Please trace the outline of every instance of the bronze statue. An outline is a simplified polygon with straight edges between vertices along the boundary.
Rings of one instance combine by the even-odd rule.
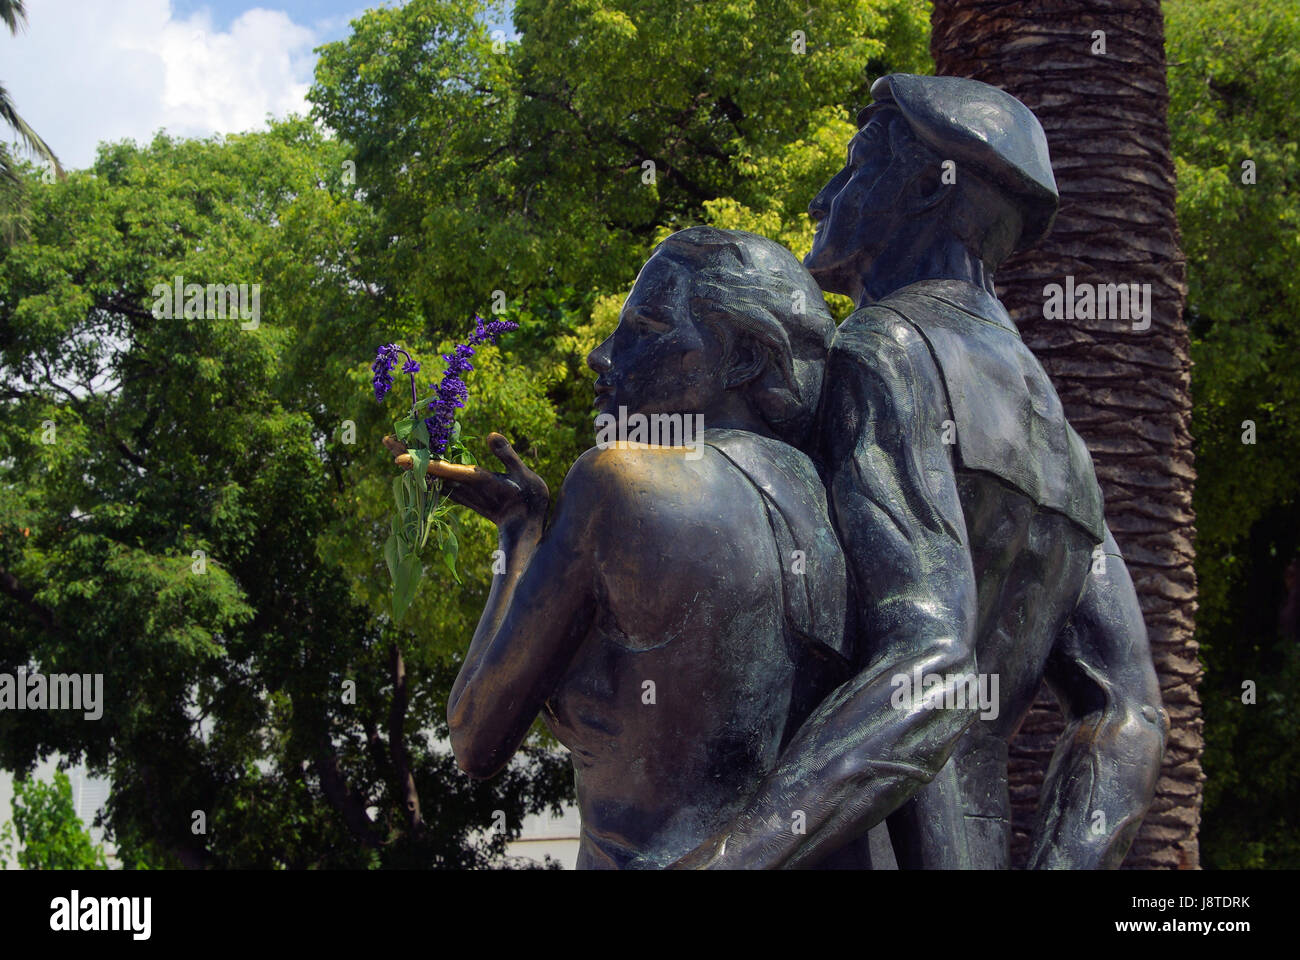
[[[703,416],[708,428],[698,460],[683,445],[603,444],[575,462],[548,528],[546,487],[496,434],[491,442],[508,473],[433,463],[429,471],[456,483],[455,497],[498,525],[508,572],[497,578],[448,705],[454,751],[466,772],[489,777],[510,759],[539,711],[572,754],[583,824],[579,867],[870,867],[866,831],[885,819],[901,867],[1006,868],[1008,859],[1007,747],[1044,677],[1058,695],[1068,721],[1043,788],[1032,867],[1117,867],[1154,794],[1167,727],[1136,594],[1105,519],[1090,456],[995,293],[993,272],[1012,251],[1035,244],[1050,228],[1058,200],[1042,128],[1027,108],[995,87],[957,78],[894,75],[877,81],[844,167],[809,206],[819,229],[805,265],[823,289],[852,296],[858,308],[835,332],[816,285],[782,247],[748,233],[697,228],[670,236],[643,267],[613,335],[592,354],[598,406],[606,414]]]
[[[499,434],[489,440],[506,473],[434,462],[428,471],[455,482],[453,497],[497,524],[507,572],[494,578],[488,601],[450,697],[448,713],[453,750],[461,768],[476,778],[493,776],[509,761],[539,713],[572,755],[581,821],[579,868],[663,867],[696,848],[736,816],[813,706],[849,675],[846,647],[847,574],[815,466],[790,441],[807,437],[814,421],[833,324],[816,283],[790,252],[764,237],[695,227],[673,235],[657,248],[636,280],[615,332],[588,357],[596,374],[596,407],[610,416],[704,417],[703,445],[648,445],[620,438],[586,452],[570,469],[547,527],[548,489]]]
[[[1118,867],[1154,794],[1167,726],[1136,595],[1105,518],[1088,450],[1066,421],[1057,394],[995,295],[993,271],[1013,250],[1032,245],[1050,229],[1058,199],[1043,133],[1031,111],[997,88],[961,78],[895,75],[876,81],[844,167],[809,206],[819,229],[805,263],[825,290],[850,295],[859,307],[836,332],[826,375],[820,432],[827,485],[854,587],[856,676],[814,711],[732,827],[687,861],[715,867],[807,866],[847,850],[886,815],[900,867],[1006,867],[1009,854],[1007,747],[1045,677],[1059,698],[1068,721],[1043,787],[1031,867]],[[996,709],[984,712],[960,692],[971,677],[997,679]],[[932,702],[893,698],[900,677],[935,676]],[[806,834],[794,835],[776,826],[795,808],[807,811]]]

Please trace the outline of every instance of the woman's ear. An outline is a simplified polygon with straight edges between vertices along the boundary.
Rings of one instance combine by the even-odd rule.
[[[743,336],[736,338],[724,364],[724,386],[728,390],[743,386],[762,375],[768,364],[767,350],[754,343],[751,338]]]
[[[713,302],[698,297],[692,298],[691,306],[701,331],[714,340],[720,357],[716,371],[726,391],[746,384],[762,373],[766,366],[767,354],[749,337],[739,333],[731,324],[730,318],[722,314]]]

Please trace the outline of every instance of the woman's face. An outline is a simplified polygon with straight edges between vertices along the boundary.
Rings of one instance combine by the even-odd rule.
[[[622,310],[617,329],[587,357],[589,366],[597,373],[595,406],[598,412],[616,415],[622,406],[628,414],[708,413],[724,395],[721,366],[725,347],[707,324],[697,323],[690,310],[691,278],[688,268],[658,253],[644,265]]]

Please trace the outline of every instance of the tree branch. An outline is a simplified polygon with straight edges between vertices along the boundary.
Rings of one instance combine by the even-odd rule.
[[[378,849],[382,844],[374,829],[374,825],[365,808],[363,799],[349,787],[339,768],[338,759],[325,737],[320,753],[312,764],[321,784],[322,791],[328,800],[343,817],[350,832],[362,843],[369,848]]]
[[[389,719],[389,746],[396,782],[404,807],[407,828],[413,835],[423,828],[419,798],[409,766],[404,735],[404,722],[408,704],[407,678],[403,658],[395,641],[390,647],[390,667],[394,685],[394,693]]]
[[[145,459],[131,450],[124,441],[115,438],[117,449],[132,463],[139,467],[143,468],[145,465]]]

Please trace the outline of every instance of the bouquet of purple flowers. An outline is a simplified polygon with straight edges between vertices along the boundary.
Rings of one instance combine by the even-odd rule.
[[[441,355],[447,367],[438,385],[430,385],[431,395],[419,398],[415,378],[421,365],[396,343],[380,346],[372,366],[375,400],[382,402],[393,387],[392,372],[400,357],[406,358],[400,370],[411,379],[411,409],[408,415],[394,423],[394,435],[405,445],[412,460],[412,469],[394,479],[393,488],[397,509],[392,521],[392,531],[383,550],[393,584],[393,620],[400,621],[411,604],[424,567],[419,556],[432,535],[448,569],[459,582],[456,566],[459,545],[453,525],[446,516],[451,507],[443,482],[428,476],[428,464],[434,458],[472,465],[476,461],[462,441],[456,410],[463,408],[469,393],[462,376],[474,368],[470,362],[477,346],[519,327],[512,321],[485,321],[476,315],[476,327],[464,343],[457,344],[451,353]]]

